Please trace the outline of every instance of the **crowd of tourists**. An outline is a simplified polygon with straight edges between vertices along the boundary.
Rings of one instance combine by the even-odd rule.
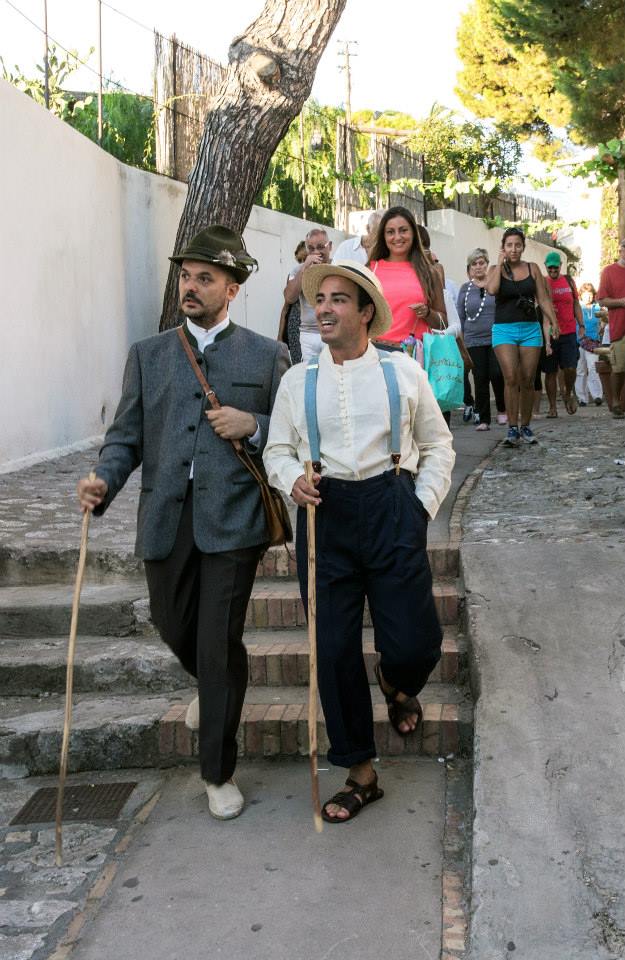
[[[419,696],[441,655],[442,633],[436,610],[427,553],[427,528],[449,491],[455,456],[448,423],[455,406],[478,431],[491,428],[491,388],[495,398],[497,425],[507,429],[506,444],[536,443],[531,425],[542,368],[551,416],[558,416],[556,392],[561,389],[567,414],[575,415],[578,403],[606,401],[614,417],[622,418],[625,371],[625,239],[617,262],[603,270],[598,291],[562,275],[560,255],[554,250],[546,258],[547,279],[537,264],[525,259],[525,237],[517,227],[506,230],[494,265],[483,248],[467,253],[467,281],[457,290],[430,246],[430,235],[404,206],[372,213],[364,235],[343,242],[332,259],[332,244],[324,228],[312,228],[295,251],[296,262],[287,279],[278,341],[232,323],[228,308],[258,264],[237,232],[215,223],[170,257],[179,267],[180,326],[132,345],[128,356],[120,402],[92,473],[78,482],[80,508],[103,515],[136,467],[143,467],[135,553],[144,560],[152,621],[198,688],[186,714],[187,727],[198,731],[200,771],[212,816],[226,820],[240,815],[245,801],[235,779],[237,735],[247,684],[247,656],[242,633],[258,563],[268,545],[289,539],[288,518],[266,482],[298,506],[296,553],[302,601],[308,603],[307,515],[314,515],[318,682],[330,746],[328,760],[349,771],[345,784],[322,805],[321,814],[328,823],[344,823],[385,794],[376,777],[373,709],[361,643],[365,598],[374,624],[377,680],[387,704],[389,721],[399,737],[412,735],[424,717]],[[610,339],[609,357],[599,344]]]
[[[423,335],[435,333],[454,336],[463,365],[462,421],[480,431],[490,430],[492,423],[507,428],[505,444],[511,447],[537,443],[530,422],[540,414],[543,394],[547,401],[546,418],[558,418],[558,396],[566,413],[574,415],[579,407],[604,404],[613,417],[621,418],[624,408],[623,380],[625,367],[621,354],[625,316],[625,247],[620,247],[621,261],[603,270],[599,290],[588,281],[578,287],[572,275],[562,271],[562,257],[556,249],[545,255],[544,274],[539,264],[526,260],[524,231],[513,226],[504,232],[496,264],[490,264],[488,250],[479,247],[466,254],[467,279],[458,290],[431,249],[429,233],[407,208],[397,206],[370,214],[364,235],[344,240],[334,252],[326,231],[315,227],[296,248],[296,263],[289,275],[278,337],[288,344],[292,362],[308,361],[319,353],[323,344],[316,325],[314,307],[302,293],[302,279],[310,265],[348,260],[366,264],[378,278],[392,313],[392,325],[383,337],[375,338],[375,346],[385,351],[404,351],[424,365]],[[443,408],[443,415],[449,424],[452,411]]]

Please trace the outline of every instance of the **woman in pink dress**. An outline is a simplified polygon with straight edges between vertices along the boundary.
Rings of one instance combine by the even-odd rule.
[[[446,328],[447,320],[442,282],[423,248],[415,219],[410,210],[399,205],[388,209],[381,219],[375,243],[371,251],[369,266],[381,283],[385,297],[391,308],[394,323],[381,340],[374,341],[378,347],[389,349],[401,349],[401,343],[409,337],[422,340],[423,334],[433,329]]]

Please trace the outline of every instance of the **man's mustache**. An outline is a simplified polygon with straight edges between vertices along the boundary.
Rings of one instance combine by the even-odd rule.
[[[183,303],[186,302],[193,302],[198,304],[201,305],[201,301],[198,300],[198,299],[191,295],[186,295],[183,299]]]

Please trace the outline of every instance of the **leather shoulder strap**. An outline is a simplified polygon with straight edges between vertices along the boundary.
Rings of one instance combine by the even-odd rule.
[[[222,407],[214,391],[203,374],[197,362],[190,344],[181,325],[177,329],[178,336],[188,358],[191,366],[203,390],[212,409],[217,410]],[[231,440],[232,445],[236,453],[240,454],[243,448],[240,440]]]
[[[190,344],[181,325],[177,329],[178,335],[193,370],[210,404],[213,409],[220,409],[221,405],[215,393],[204,376],[197,362]]]

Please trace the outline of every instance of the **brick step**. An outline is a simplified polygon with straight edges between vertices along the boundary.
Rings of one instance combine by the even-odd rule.
[[[270,547],[262,558],[258,568],[258,577],[266,579],[297,579],[297,572],[294,545],[289,545],[288,553],[284,547]],[[457,577],[459,573],[459,552],[457,547],[453,547],[445,543],[433,543],[428,545],[427,551],[431,569],[434,577]]]
[[[26,548],[13,546],[0,548],[0,583],[7,586],[57,584],[74,582],[78,563],[78,548],[53,549],[32,547]],[[113,577],[143,577],[143,562],[130,551],[102,549],[90,543],[86,560],[86,578],[89,582],[102,583]],[[76,541],[80,534],[80,516],[76,512]]]
[[[278,629],[282,627],[290,628],[298,626],[304,626],[306,621],[297,583],[288,580],[278,583],[274,580],[257,580],[254,585],[246,618],[246,628],[267,628]],[[439,580],[434,582],[433,593],[440,622],[444,625],[455,624],[458,620],[460,605],[460,597],[458,583],[454,580]],[[371,621],[367,605],[365,604],[364,626],[371,627]]]
[[[195,692],[187,688],[166,695],[148,694],[112,695],[76,694],[74,701],[69,756],[69,771],[106,770],[164,766],[197,756],[197,737],[183,725],[187,706]],[[0,778],[10,778],[57,773],[58,769],[64,716],[64,695],[54,693],[39,697],[4,697],[0,699]],[[388,722],[385,705],[377,688],[372,688],[377,746],[381,755],[393,756],[407,754],[446,755],[450,753],[470,754],[472,737],[472,710],[459,689],[449,685],[430,684],[421,694],[425,718],[423,728],[404,740],[393,731]],[[307,688],[253,688],[248,690],[238,737],[241,755],[250,758],[305,755],[307,751]],[[320,757],[327,748],[322,714],[319,708],[319,729]]]
[[[151,630],[146,584],[142,575],[137,577],[110,577],[105,584],[84,582],[81,597],[79,619],[79,629],[86,635],[101,635],[123,637]],[[74,586],[69,583],[8,586],[0,587],[0,637],[52,637],[67,634],[69,630]]]
[[[99,692],[117,694],[134,692],[169,693],[189,686],[190,678],[163,642],[157,638],[132,637],[128,638],[78,636],[76,645],[74,665],[74,689],[76,693]],[[27,696],[64,692],[66,680],[67,636],[46,638],[22,638],[0,639],[0,672],[3,694],[7,696]],[[289,631],[255,631],[244,636],[248,650],[249,684],[255,686],[306,685],[308,681],[308,644],[306,633],[299,628]],[[466,642],[455,628],[449,627],[445,630],[441,660],[431,675],[431,682],[456,682],[466,667]],[[372,629],[363,631],[365,659],[371,684],[376,683],[372,668],[375,662]]]
[[[249,683],[253,686],[296,686],[308,684],[309,666],[309,650],[307,636],[300,628],[276,632],[259,630],[246,633],[244,637],[248,651],[249,665]],[[466,640],[454,626],[447,626],[444,631],[441,659],[430,677],[430,682],[452,683],[457,681],[467,665]],[[366,628],[363,632],[363,645],[369,682],[375,685],[374,666],[376,659],[372,628]]]
[[[160,639],[78,636],[75,650],[73,686],[76,693],[101,692],[120,694],[135,692],[164,692],[169,695],[174,690],[189,687],[190,677],[167,647]],[[68,638],[64,636],[45,638],[17,638],[0,640],[0,672],[3,694],[7,696],[29,696],[44,693],[62,693],[65,689]]]
[[[69,771],[123,769],[135,767],[158,767],[160,763],[159,734],[160,720],[176,700],[182,702],[182,691],[178,694],[109,696],[82,694],[74,697],[69,759]],[[64,695],[56,693],[39,697],[4,697],[0,699],[0,777],[9,778],[58,773],[64,716]],[[187,689],[183,698],[188,700],[192,693]]]
[[[6,586],[57,584],[74,582],[78,558],[78,549],[64,549],[56,550],[31,548],[1,547],[0,552],[0,583]],[[130,552],[116,551],[91,547],[87,553],[86,578],[90,583],[105,583],[112,577],[126,577],[135,578],[142,575],[143,563]],[[289,545],[289,552],[283,547],[272,547],[265,553],[259,565],[257,576],[268,579],[296,579],[296,571],[294,545]],[[433,543],[427,549],[433,576],[438,577],[458,577],[458,549],[443,543]]]
[[[82,590],[78,628],[86,635],[123,637],[135,635],[142,636],[154,634],[150,619],[147,586],[142,576],[131,577],[109,577],[105,583],[85,583]],[[0,588],[0,637],[45,638],[63,635],[69,631],[73,593],[73,583],[48,583],[33,585],[5,586]],[[305,618],[297,581],[260,579],[255,582],[246,618],[246,627],[275,628],[305,626]],[[442,625],[455,623],[458,617],[459,597],[456,581],[439,580],[434,582],[434,596]],[[371,626],[369,615],[365,609],[365,626]]]
[[[429,684],[420,695],[424,713],[424,722],[415,733],[405,738],[398,735],[388,721],[387,708],[379,691],[372,689],[376,746],[381,756],[419,755],[444,756],[451,754],[470,756],[472,748],[472,706],[465,699],[461,690],[447,685]],[[250,759],[304,756],[308,755],[307,691],[304,687],[278,688],[249,688],[237,739],[241,756]],[[175,762],[197,756],[198,747],[197,734],[188,730],[184,723],[187,705],[179,704],[170,708],[161,720],[161,757]],[[319,756],[323,757],[329,747],[322,713],[319,707],[318,734]]]

